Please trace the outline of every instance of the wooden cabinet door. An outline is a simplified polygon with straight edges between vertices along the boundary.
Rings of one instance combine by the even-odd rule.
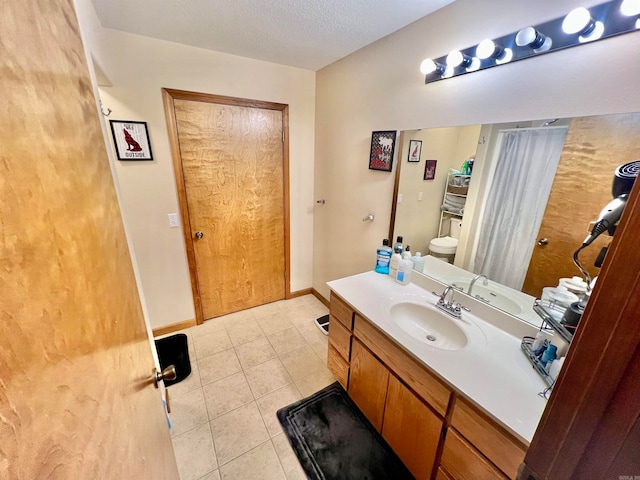
[[[350,396],[377,430],[381,432],[389,376],[389,372],[386,367],[371,354],[358,340],[354,338],[352,350],[351,367],[348,392]]]
[[[443,423],[443,420],[428,407],[412,392],[399,381],[395,376],[391,375],[389,381],[382,432],[383,436],[414,476],[418,479],[429,479],[433,469]]]
[[[505,480],[508,478],[460,435],[453,428],[449,428],[447,435],[441,460],[442,467],[456,480]]]

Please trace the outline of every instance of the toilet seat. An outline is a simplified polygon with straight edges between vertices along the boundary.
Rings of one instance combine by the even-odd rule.
[[[454,254],[456,251],[458,243],[458,239],[453,238],[449,236],[439,238],[435,238],[430,242],[429,247],[430,252],[446,255]]]

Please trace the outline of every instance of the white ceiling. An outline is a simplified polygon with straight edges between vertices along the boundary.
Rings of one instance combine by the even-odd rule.
[[[92,0],[103,27],[105,27],[255,59],[312,70],[317,70],[409,24],[450,3],[455,0]]]

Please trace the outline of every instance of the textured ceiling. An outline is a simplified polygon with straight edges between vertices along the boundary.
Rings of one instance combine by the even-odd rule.
[[[92,0],[104,27],[266,61],[313,70],[317,70],[383,37],[452,2],[454,0]]]

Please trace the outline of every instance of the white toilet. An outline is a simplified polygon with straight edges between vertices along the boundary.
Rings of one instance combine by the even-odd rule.
[[[449,263],[453,263],[453,262],[458,244],[458,240],[462,224],[461,219],[453,217],[448,220],[449,224],[449,235],[443,237],[435,238],[430,242],[429,247],[430,254],[434,257],[438,258]]]

